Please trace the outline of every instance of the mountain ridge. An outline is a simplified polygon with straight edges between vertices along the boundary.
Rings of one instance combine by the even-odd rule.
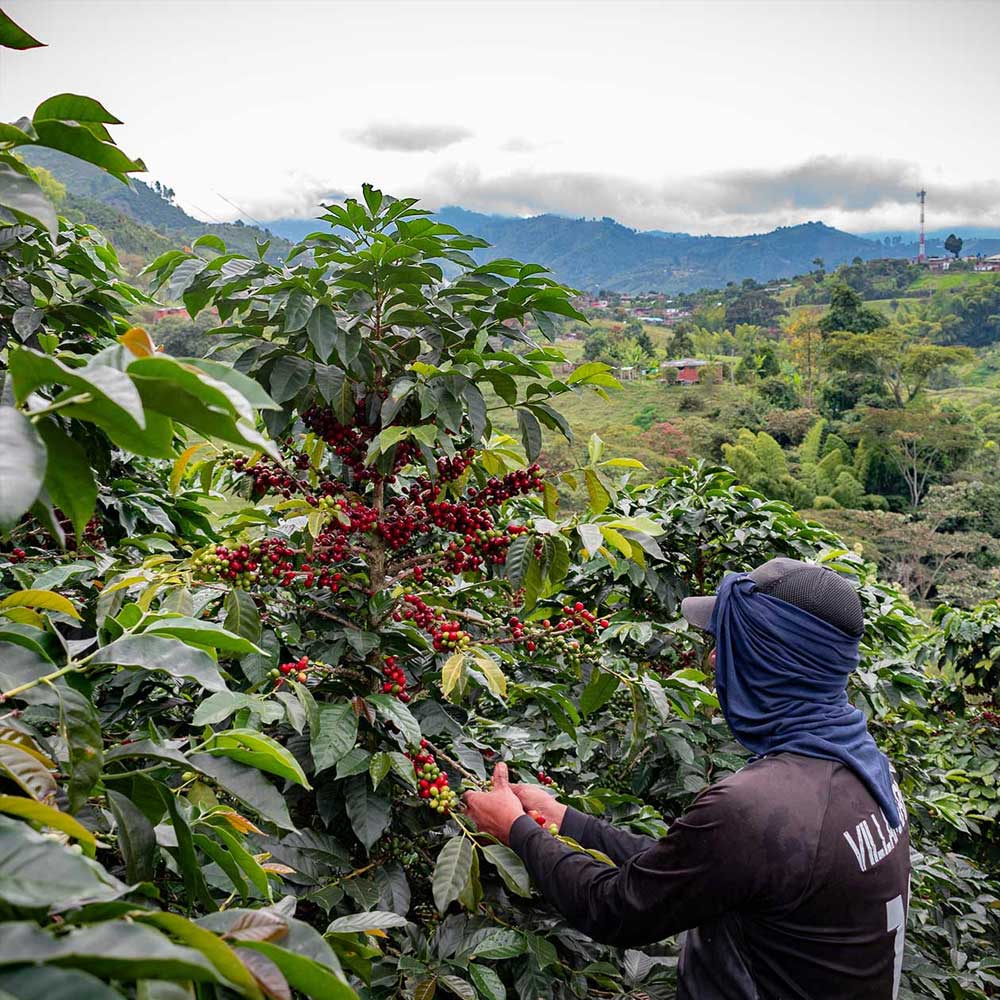
[[[916,257],[916,244],[851,234],[816,221],[740,236],[720,236],[633,229],[610,218],[593,219],[547,214],[524,218],[480,213],[457,206],[444,206],[433,215],[463,231],[486,239],[492,246],[472,253],[479,262],[502,257],[542,262],[562,281],[591,294],[602,289],[632,293],[652,291],[671,293],[717,288],[747,279],[763,282],[794,277],[815,269],[818,257],[828,269],[857,259]],[[93,167],[56,152],[27,147],[26,161],[49,170],[68,189],[67,206],[98,226],[130,252],[147,257],[166,242],[189,242],[206,232],[218,235],[235,251],[254,254],[259,241],[270,241],[268,259],[281,260],[293,243],[325,225],[315,219],[285,218],[265,220],[259,225],[240,220],[230,223],[198,221],[173,202],[171,190],[134,178],[127,187]],[[970,233],[963,252],[1000,253],[1000,239]],[[942,239],[928,239],[929,253],[944,254]]]

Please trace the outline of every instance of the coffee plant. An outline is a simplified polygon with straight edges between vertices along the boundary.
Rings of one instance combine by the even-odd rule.
[[[587,940],[536,897],[513,851],[477,833],[459,807],[462,790],[481,786],[496,761],[585,811],[658,836],[703,788],[746,762],[719,715],[704,646],[676,615],[682,597],[714,587],[724,574],[781,554],[819,560],[855,578],[868,619],[854,695],[896,763],[911,810],[916,867],[902,996],[988,998],[1000,984],[997,966],[996,717],[981,690],[947,665],[960,655],[956,627],[922,623],[907,602],[832,534],[707,465],[677,467],[651,485],[635,460],[608,458],[595,437],[581,466],[553,478],[538,464],[544,434],[573,435],[557,406],[562,395],[615,391],[606,366],[593,362],[557,378],[552,316],[576,316],[570,296],[542,267],[504,260],[478,266],[468,252],[483,244],[368,186],[360,199],[325,207],[324,228],[297,245],[282,265],[231,252],[213,236],[152,262],[147,292],[124,280],[113,249],[92,229],[24,211],[0,235],[3,406],[0,426],[0,996],[148,1000],[247,998],[667,998],[674,993],[674,945],[622,953]],[[165,356],[129,316],[150,295],[219,313],[218,343],[235,362]],[[926,662],[942,626],[948,651]],[[515,439],[495,426],[501,412],[519,429]]]

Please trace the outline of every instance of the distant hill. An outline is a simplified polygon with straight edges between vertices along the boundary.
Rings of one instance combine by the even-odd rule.
[[[608,218],[598,220],[576,219],[553,215],[519,218],[481,214],[456,207],[445,207],[435,214],[443,221],[491,241],[491,248],[474,254],[480,261],[505,256],[547,264],[561,280],[586,291],[604,289],[631,292],[654,290],[672,292],[724,286],[728,282],[751,278],[763,282],[776,278],[789,277],[814,269],[813,258],[821,257],[828,268],[851,260],[903,255],[877,241],[857,237],[816,222],[776,229],[772,232],[738,237],[695,236],[678,233],[636,231]],[[265,222],[269,228],[290,239],[299,239],[320,226],[314,220],[280,219]]]
[[[29,164],[46,168],[67,188],[67,208],[102,230],[120,250],[150,259],[165,250],[209,233],[220,236],[231,249],[248,254],[256,253],[257,242],[271,240],[269,259],[277,260],[284,257],[291,245],[287,240],[264,229],[242,223],[208,223],[195,219],[151,186],[134,177],[128,186],[89,164],[53,150],[31,147],[20,147],[19,152]]]
[[[488,240],[492,246],[473,255],[481,261],[507,256],[544,263],[562,280],[585,291],[606,289],[631,293],[649,291],[678,292],[720,287],[749,278],[762,282],[804,274],[814,268],[813,260],[821,258],[827,270],[856,259],[913,258],[917,251],[912,233],[878,233],[862,238],[813,221],[764,233],[732,237],[704,236],[659,231],[637,231],[608,218],[596,220],[547,215],[521,218],[475,213],[459,207],[445,207],[436,214],[443,221]],[[219,236],[235,251],[255,253],[257,241],[271,240],[269,259],[280,260],[295,242],[326,225],[314,219],[284,218],[264,222],[263,227],[241,223],[208,223],[195,219],[172,201],[172,194],[135,179],[127,187],[92,166],[52,150],[25,148],[25,159],[49,170],[68,188],[67,208],[100,227],[121,250],[148,259],[170,246],[187,243],[208,232]],[[968,230],[963,254],[992,254],[1000,252],[1000,238],[990,236],[991,230]],[[944,254],[943,234],[928,239],[930,254]]]

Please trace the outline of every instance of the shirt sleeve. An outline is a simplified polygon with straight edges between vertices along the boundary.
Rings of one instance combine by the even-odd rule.
[[[614,867],[565,846],[524,815],[513,825],[509,844],[520,855],[540,892],[576,928],[599,942],[626,947],[644,946],[698,925],[738,908],[760,889],[761,859],[754,857],[754,837],[746,838],[738,814],[729,808],[725,788],[717,787],[707,791],[671,827],[667,836]],[[586,823],[581,833],[587,838],[592,831]]]
[[[655,838],[631,833],[606,822],[590,816],[572,808],[567,808],[560,831],[563,835],[572,839],[585,848],[597,850],[605,854],[618,864],[655,846],[658,842]]]

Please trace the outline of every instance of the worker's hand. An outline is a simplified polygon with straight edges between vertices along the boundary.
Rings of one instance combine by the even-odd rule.
[[[476,824],[479,831],[493,836],[503,844],[509,844],[510,830],[516,820],[525,813],[520,800],[511,789],[506,763],[498,763],[494,770],[492,781],[492,790],[488,792],[469,791],[464,794],[463,800],[467,813]]]
[[[525,811],[533,815],[533,819],[539,815],[545,818],[547,826],[554,824],[561,829],[567,806],[560,804],[552,793],[537,785],[517,783],[509,786],[521,803]]]

